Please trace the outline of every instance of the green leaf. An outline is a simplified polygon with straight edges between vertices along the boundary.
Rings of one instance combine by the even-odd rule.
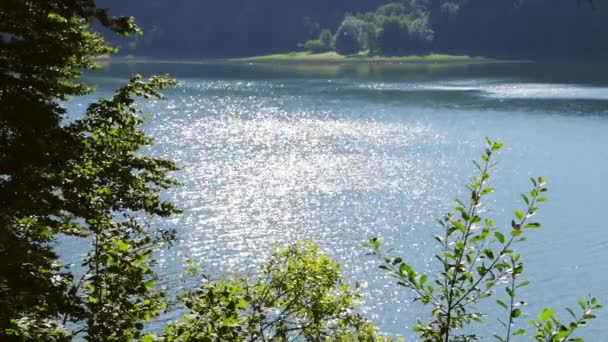
[[[494,334],[493,336],[499,341],[502,342],[506,342],[506,340],[502,337],[498,335]]]
[[[463,232],[466,231],[466,228],[464,224],[459,220],[453,222],[454,226],[459,230]],[[468,215],[467,218],[468,220]]]
[[[486,187],[486,188],[482,190],[481,195],[486,195],[492,193],[495,189],[492,187]]]
[[[51,12],[47,15],[49,19],[55,22],[64,24],[68,22],[66,18],[54,12]]]
[[[381,248],[381,244],[378,238],[375,237],[371,239],[366,243],[365,242],[364,247],[372,248],[378,250]]]
[[[495,256],[494,255],[493,251],[489,249],[485,249],[484,251],[484,255],[490,259],[491,260],[493,260]]]
[[[517,318],[521,316],[521,312],[522,313],[520,309],[514,309],[511,313],[511,317],[513,318]]]
[[[578,304],[582,311],[586,311],[586,305],[584,301],[580,300],[579,299]]]
[[[423,287],[427,281],[428,280],[428,276],[426,275],[422,275],[420,278],[419,283],[421,288],[422,287]]]
[[[511,299],[514,299],[515,297],[515,291],[514,291],[511,289],[507,287],[506,289],[505,289]]]
[[[498,151],[504,147],[504,143],[502,142],[495,142],[492,146],[491,148],[493,152],[497,152]]]
[[[498,232],[494,232],[496,233],[494,234],[497,239],[501,244],[505,242],[505,237],[502,233]]]
[[[549,320],[552,316],[553,317],[555,310],[550,308],[546,308],[540,313],[538,317],[541,322],[545,322]]]
[[[154,342],[155,340],[155,336],[151,334],[148,334],[144,336],[140,339],[140,342]]]
[[[508,310],[508,306],[502,301],[500,300],[496,300],[496,303],[502,307],[506,310]]]
[[[515,213],[516,218],[520,220],[520,221],[523,220],[524,216],[524,215],[521,210],[516,210]]]
[[[127,252],[129,250],[130,246],[129,244],[121,240],[120,239],[117,243],[117,247],[118,247],[120,251],[125,252]]]
[[[529,229],[537,229],[542,227],[543,226],[539,223],[535,222],[533,223],[529,223],[524,226],[524,228]]]
[[[575,320],[577,317],[574,312],[571,308],[565,308],[565,309],[571,316],[571,318],[572,316]]]

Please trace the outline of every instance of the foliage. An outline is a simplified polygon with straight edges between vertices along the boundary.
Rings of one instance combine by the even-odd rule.
[[[404,53],[407,49],[408,45],[410,45],[410,35],[408,25],[396,19],[383,21],[381,28],[378,32],[377,39],[377,50],[383,55],[399,55]]]
[[[304,43],[302,47],[305,51],[308,51],[314,53],[323,53],[331,50],[331,47],[327,45],[320,40],[316,39],[318,40],[310,40]]]
[[[441,12],[446,14],[450,16],[456,16],[460,10],[460,6],[461,5],[456,2],[445,2],[441,7]]]
[[[149,257],[157,242],[171,240],[172,232],[151,232],[136,219],[143,214],[167,216],[177,212],[173,205],[160,199],[159,191],[176,183],[167,176],[176,167],[172,162],[142,156],[139,151],[142,146],[151,144],[152,140],[139,130],[142,121],[135,107],[134,97],[160,97],[157,89],[174,84],[165,78],[155,78],[143,83],[137,76],[110,99],[92,104],[82,119],[67,118],[59,101],[91,93],[92,89],[74,80],[84,71],[97,68],[92,57],[114,53],[115,49],[107,45],[102,37],[88,28],[94,21],[120,34],[135,34],[139,32],[131,17],[112,17],[91,0],[66,1],[38,1],[9,0],[0,2],[0,171],[0,280],[0,340],[39,340],[40,336],[52,336],[58,340],[81,334],[90,341],[129,340],[137,335],[142,322],[154,316],[163,306],[161,295],[152,289],[155,276],[151,269],[153,262]],[[84,263],[85,275],[76,282],[73,272],[61,265],[54,251],[54,240],[61,235],[80,237],[84,243],[92,242],[92,248]],[[67,322],[72,322],[73,331],[68,331]]]
[[[152,6],[142,6],[136,1],[112,1],[110,6],[118,12],[134,14],[147,35],[137,43],[135,50],[128,50],[129,41],[115,41],[125,47],[123,53],[154,58],[180,57],[188,59],[238,57],[273,54],[294,50],[298,43],[317,38],[320,28],[327,28],[335,32],[343,20],[346,13],[370,13],[391,0],[358,0],[338,1],[316,0],[299,1],[269,0],[196,1],[188,0],[155,0]],[[594,1],[596,9],[591,9],[590,0],[507,0],[494,2],[485,0],[409,0],[396,2],[403,4],[407,13],[414,13],[419,10],[429,14],[429,27],[434,33],[432,51],[447,54],[458,53],[503,58],[543,59],[588,58],[606,61],[608,46],[605,42],[605,33],[608,26],[608,8],[600,1]]]
[[[282,341],[293,340],[320,341],[385,341],[366,320],[355,313],[355,306],[359,296],[341,281],[339,266],[325,255],[321,254],[312,242],[295,244],[280,250],[271,257],[270,261],[263,266],[257,279],[250,280],[244,277],[237,277],[231,280],[207,281],[198,290],[184,292],[181,297],[189,312],[183,319],[170,325],[160,341]]]
[[[434,36],[435,34],[433,30],[429,28],[429,14],[425,14],[419,16],[409,24],[409,32],[411,39],[412,43],[411,50],[416,53],[427,53],[430,45],[434,40]]]
[[[87,341],[126,341],[139,336],[139,331],[143,328],[142,323],[156,316],[165,306],[164,293],[155,291],[154,284],[156,277],[152,269],[155,263],[151,256],[153,251],[173,239],[173,232],[151,232],[141,225],[135,212],[144,212],[161,216],[167,216],[177,212],[171,203],[163,202],[158,198],[158,192],[176,183],[167,177],[165,173],[176,169],[171,162],[136,155],[140,147],[151,144],[152,140],[137,128],[144,122],[137,114],[133,97],[158,98],[162,95],[155,91],[175,83],[163,77],[155,77],[143,83],[137,75],[110,99],[103,99],[91,105],[84,119],[76,122],[73,127],[81,132],[87,132],[82,137],[83,148],[81,160],[75,160],[71,172],[65,175],[65,179],[78,179],[63,193],[67,197],[89,198],[91,213],[85,216],[92,241],[92,249],[82,265],[88,269],[79,286],[85,299],[85,316]],[[121,220],[115,219],[117,213],[121,213]],[[80,165],[88,165],[84,170]]]
[[[548,308],[544,309],[538,316],[538,320],[530,320],[530,324],[536,329],[532,336],[536,341],[541,342],[579,341],[583,340],[579,338],[571,338],[572,334],[579,328],[585,325],[588,320],[597,318],[593,312],[603,308],[594,297],[586,301],[579,301],[579,306],[582,314],[576,315],[572,309],[566,308],[573,320],[567,325],[562,323],[556,318],[554,309]]]
[[[358,50],[367,50],[372,53],[383,55],[404,55],[408,53],[423,53],[428,52],[428,46],[434,39],[434,31],[429,28],[429,21],[430,15],[423,2],[409,1],[407,6],[402,3],[395,2],[382,5],[374,12],[352,15],[347,14],[340,28],[348,28],[349,37],[356,36],[358,43]],[[341,54],[352,54],[355,48],[352,39],[345,39],[340,44],[347,47]],[[340,37],[336,34],[336,48]]]
[[[378,8],[375,13],[368,13],[367,16],[372,23],[378,28],[377,33],[377,52],[382,54],[393,55],[412,53],[421,53],[428,52],[427,48],[434,38],[434,32],[429,26],[429,22],[430,14],[427,9],[427,3],[423,1],[409,1],[406,6],[401,3],[389,3]]]
[[[176,84],[165,77],[153,77],[146,82],[136,75],[112,97],[91,104],[82,118],[67,117],[61,101],[92,93],[92,89],[76,81],[81,72],[97,68],[91,58],[116,52],[89,26],[95,23],[123,35],[140,33],[131,17],[112,17],[92,0],[59,1],[7,0],[0,2],[0,260],[0,340],[5,341],[69,341],[80,338],[89,341],[155,341],[154,335],[143,335],[144,324],[167,308],[166,292],[156,286],[154,251],[172,243],[175,231],[155,231],[143,223],[148,216],[168,217],[179,212],[172,203],[163,201],[159,193],[177,183],[168,175],[177,168],[171,161],[147,157],[140,149],[154,142],[141,129],[143,118],[136,106],[136,98],[161,98],[159,90]],[[358,293],[342,283],[338,265],[309,243],[294,245],[275,254],[254,280],[239,276],[231,280],[207,281],[197,290],[183,292],[181,299],[190,312],[183,319],[169,325],[161,341],[257,340],[362,341],[384,340],[370,323],[355,312]],[[442,221],[446,236],[437,238],[443,249],[439,257],[443,267],[437,291],[400,258],[387,258],[384,267],[396,277],[400,285],[412,289],[423,303],[433,306],[434,320],[427,324],[420,323],[417,329],[425,340],[469,339],[473,336],[459,336],[460,329],[483,317],[471,305],[491,295],[495,287],[506,287],[510,303],[496,301],[509,314],[504,341],[521,332],[510,332],[515,320],[521,316],[515,291],[528,283],[520,280],[524,265],[510,246],[523,241],[523,230],[539,228],[540,224],[526,222],[537,210],[535,205],[546,200],[543,178],[533,179],[534,189],[524,199],[526,210],[516,212],[509,238],[480,216],[481,199],[493,190],[486,186],[491,156],[503,145],[490,141],[479,176],[470,187],[472,193],[469,205],[462,203]],[[400,17],[411,32],[427,37],[428,17],[422,9],[425,1],[409,1],[407,6],[391,5],[383,8],[373,22],[348,15],[336,34],[336,50],[349,55],[375,46],[370,34],[379,25]],[[563,326],[550,308],[543,311],[531,324],[537,341],[561,341],[567,339],[601,307],[594,298],[580,303],[582,314],[577,316],[568,308],[575,321]],[[81,265],[81,275],[60,264],[53,243],[61,236],[74,237],[91,246]],[[327,46],[332,34],[322,31],[319,42]],[[369,241],[375,252],[381,254],[379,240]]]
[[[335,39],[335,44],[336,52],[342,55],[350,55],[355,54],[361,51],[363,47],[362,39],[365,25],[365,22],[352,16],[347,16],[336,32]]]
[[[376,10],[375,14],[379,16],[390,17],[399,17],[403,16],[407,14],[406,8],[404,4],[400,2],[393,2],[381,6]]]
[[[504,335],[494,335],[500,341],[510,341],[511,337],[527,334],[525,329],[513,330],[522,314],[522,302],[517,299],[517,291],[530,283],[521,279],[524,267],[521,257],[514,249],[516,245],[525,241],[528,231],[540,228],[542,224],[529,221],[537,212],[539,204],[547,201],[544,177],[532,178],[532,191],[521,196],[525,206],[523,210],[516,210],[508,231],[499,230],[493,221],[482,216],[486,211],[482,200],[495,189],[488,185],[493,155],[501,149],[504,144],[487,139],[487,148],[480,163],[474,162],[480,174],[467,187],[471,194],[468,202],[456,200],[455,211],[447,214],[439,221],[443,234],[436,235],[435,239],[442,249],[435,257],[440,263],[440,273],[433,277],[418,273],[401,257],[392,258],[384,255],[379,240],[375,238],[366,243],[373,253],[384,258],[381,267],[397,280],[397,285],[413,291],[416,300],[431,308],[431,322],[419,322],[415,329],[422,341],[471,341],[480,338],[467,328],[473,323],[483,323],[485,314],[477,309],[477,304],[495,295],[500,287],[507,293],[507,301],[496,300],[497,305],[505,311],[506,320],[499,322],[505,327]],[[531,336],[538,341],[570,341],[571,334],[587,320],[595,318],[591,311],[602,308],[595,298],[586,303],[581,302],[582,315],[579,319],[569,308],[568,310],[575,319],[569,326],[562,325],[553,315],[553,309],[546,309],[539,315],[539,320],[531,322],[536,330]]]
[[[330,50],[333,48],[334,44],[334,38],[332,33],[330,29],[325,29],[323,30],[322,30],[319,36],[319,41],[326,47]]]
[[[484,58],[461,55],[452,55],[430,54],[419,56],[414,55],[402,56],[378,56],[362,55],[346,56],[340,55],[335,52],[329,52],[317,54],[312,54],[308,52],[298,52],[294,53],[278,54],[243,58],[229,59],[234,63],[266,63],[281,62],[314,63],[338,63],[342,62],[355,63],[376,63],[380,62],[401,63],[416,63],[443,64],[448,65],[451,63],[457,64],[468,63],[480,63],[492,61]]]
[[[316,54],[323,53],[334,50],[334,39],[333,35],[330,30],[326,29],[321,31],[318,39],[313,40],[309,40],[302,44],[297,45],[305,51],[311,52]]]

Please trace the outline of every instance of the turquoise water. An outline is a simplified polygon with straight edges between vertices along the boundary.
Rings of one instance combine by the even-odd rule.
[[[176,228],[181,239],[175,248],[160,254],[163,284],[176,288],[184,257],[191,256],[202,263],[206,273],[217,276],[231,272],[252,272],[278,246],[297,240],[312,239],[343,265],[348,280],[363,282],[366,301],[362,308],[385,332],[411,336],[410,329],[425,311],[407,294],[388,280],[360,244],[375,235],[423,272],[433,270],[434,236],[439,230],[435,220],[451,209],[454,197],[467,194],[463,186],[475,172],[471,161],[482,153],[485,135],[507,142],[494,170],[496,193],[490,196],[488,216],[507,227],[514,209],[521,207],[519,194],[529,189],[529,177],[543,174],[549,179],[550,201],[541,207],[538,218],[546,227],[532,233],[521,248],[531,286],[520,294],[528,304],[522,324],[546,306],[561,308],[593,294],[608,303],[608,234],[604,216],[607,206],[608,178],[608,66],[505,64],[449,67],[444,66],[364,65],[339,66],[171,64],[110,64],[106,70],[88,77],[104,97],[136,71],[144,74],[169,73],[180,80],[181,86],[166,92],[168,99],[141,104],[152,115],[145,128],[158,143],[149,153],[174,160],[183,168],[176,175],[183,185],[166,193],[187,212],[171,220],[153,221],[152,225]],[[608,311],[601,318],[582,333],[592,341],[607,341]],[[82,242],[65,242],[68,261],[83,252]],[[88,98],[68,103],[73,115],[82,111]]]

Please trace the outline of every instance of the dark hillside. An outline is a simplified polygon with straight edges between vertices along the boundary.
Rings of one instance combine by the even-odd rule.
[[[99,3],[113,9],[113,13],[133,15],[146,32],[145,36],[129,42],[116,42],[123,46],[123,54],[172,58],[194,58],[248,56],[297,50],[297,44],[317,37],[321,29],[328,28],[335,32],[347,13],[361,13],[375,10],[379,6],[391,1],[373,0],[233,0],[211,1],[176,0],[132,1],[104,0]],[[572,0],[467,0],[448,2],[444,0],[409,0],[404,2],[408,8],[425,8],[429,15],[429,26],[434,32],[433,51],[440,53],[464,53],[506,58],[531,58],[565,60],[580,59],[605,59],[608,55],[608,2],[596,1],[594,10],[589,3]]]

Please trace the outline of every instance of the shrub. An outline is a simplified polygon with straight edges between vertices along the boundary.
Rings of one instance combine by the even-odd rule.
[[[330,47],[325,44],[320,40],[310,40],[306,42],[305,42],[302,47],[304,50],[309,51],[313,53],[321,53],[325,52],[330,51]]]
[[[190,312],[181,320],[169,326],[160,341],[284,341],[295,340],[318,341],[385,341],[376,331],[371,324],[354,311],[359,295],[349,287],[342,283],[339,265],[320,253],[313,243],[307,242],[295,244],[274,254],[266,265],[262,267],[260,274],[256,279],[237,277],[229,280],[207,281],[198,290],[183,292],[181,296],[183,302]]]
[[[522,302],[517,296],[518,289],[528,285],[528,281],[521,279],[524,268],[520,253],[515,252],[515,247],[526,240],[528,232],[540,228],[540,223],[531,221],[541,203],[547,201],[545,179],[541,177],[532,179],[532,190],[527,194],[522,194],[524,209],[515,211],[508,230],[499,230],[491,219],[482,217],[484,212],[482,200],[495,189],[488,185],[492,156],[502,148],[503,144],[489,140],[481,163],[475,163],[479,173],[467,187],[471,194],[467,203],[457,199],[455,210],[440,220],[441,232],[433,238],[439,243],[440,251],[435,257],[439,262],[439,273],[435,276],[420,274],[402,258],[385,256],[378,239],[374,238],[365,244],[384,261],[380,267],[388,272],[396,281],[398,286],[411,290],[415,296],[415,300],[432,308],[429,322],[419,322],[415,329],[422,341],[430,342],[443,341],[471,341],[480,339],[469,327],[474,323],[483,323],[485,314],[475,306],[481,302],[500,293],[507,293],[506,298],[496,300],[499,309],[504,311],[505,319],[500,322],[504,329],[502,334],[493,336],[500,341],[509,341],[516,336],[529,334],[526,330],[518,327],[518,320],[522,315]],[[538,341],[552,342],[571,341],[583,341],[571,335],[589,320],[595,318],[594,311],[602,308],[594,297],[586,301],[579,302],[581,313],[577,315],[570,309],[565,309],[574,319],[568,323],[562,323],[556,317],[553,309],[544,309],[538,316],[538,320],[531,320],[532,329],[529,336]]]

